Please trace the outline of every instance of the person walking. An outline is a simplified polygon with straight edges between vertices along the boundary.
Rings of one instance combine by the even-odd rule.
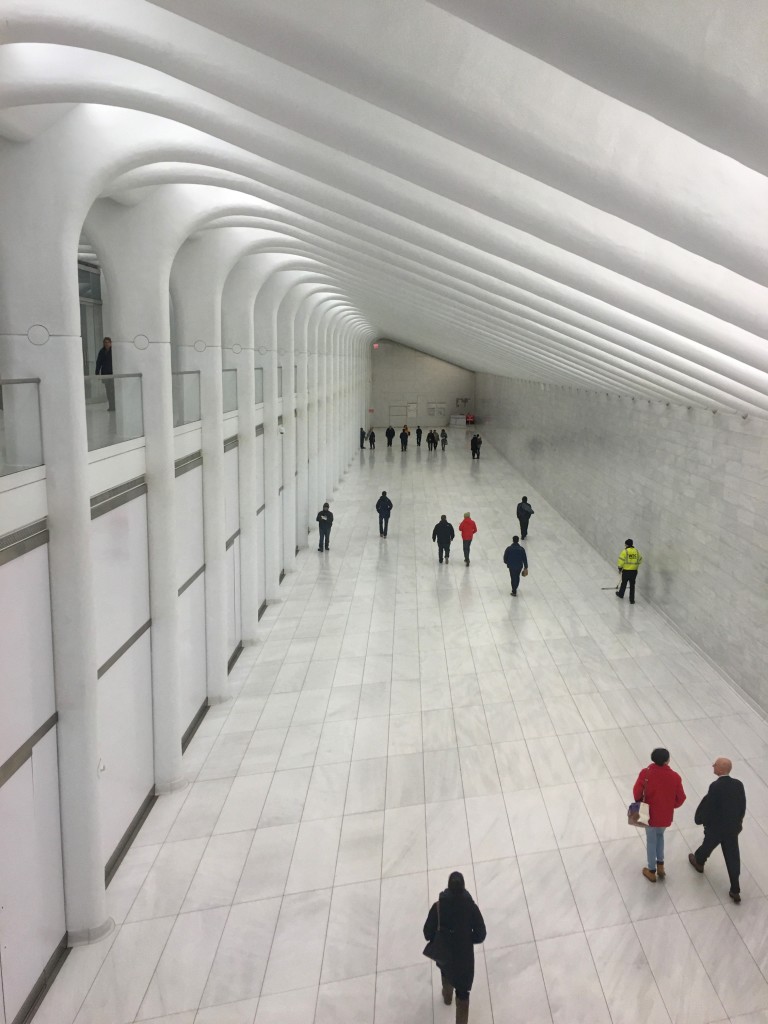
[[[368,434],[368,438],[369,446],[370,450],[375,450],[375,445],[376,437],[375,432],[372,428]]]
[[[394,428],[390,425],[386,430],[385,434],[387,441],[387,447],[392,447],[392,443],[395,436],[395,432]]]
[[[319,544],[318,551],[329,551],[329,539],[334,517],[332,512],[329,509],[329,503],[324,503],[321,511],[317,514],[316,518],[319,528]]]
[[[393,505],[392,501],[388,498],[386,491],[382,491],[381,495],[377,501],[375,506],[379,516],[379,525],[380,537],[386,537],[388,532],[388,523]]]
[[[449,876],[447,889],[440,893],[437,900],[431,907],[423,928],[424,937],[430,943],[435,940],[439,932],[445,945],[444,962],[436,961],[441,973],[443,1002],[450,1005],[456,992],[456,1024],[467,1024],[468,1020],[470,993],[474,977],[474,945],[484,943],[487,933],[485,923],[479,908],[465,887],[464,876],[455,870]]]
[[[113,377],[112,350],[112,341],[110,337],[104,337],[103,342],[103,346],[97,356],[95,368],[95,374],[109,377],[109,379],[103,381],[107,398],[109,412],[115,411],[115,385]]]
[[[442,515],[440,520],[435,526],[433,530],[432,537],[433,542],[437,541],[438,547],[439,561],[442,565],[444,558],[446,563],[449,561],[450,549],[451,543],[455,536],[454,528],[447,520],[446,515]]]
[[[510,574],[511,586],[511,596],[517,596],[517,592],[521,575],[527,575],[528,571],[528,563],[526,551],[519,543],[520,538],[515,535],[510,546],[505,549],[503,556],[503,561],[507,566]]]
[[[528,502],[527,496],[523,496],[520,503],[517,505],[516,514],[519,522],[521,539],[525,539],[527,536],[529,521],[534,512],[531,506]]]
[[[417,447],[421,446],[423,431],[419,424],[417,425],[416,432],[416,437]]]
[[[472,540],[477,531],[477,525],[472,519],[469,512],[465,512],[459,527],[459,531],[462,537],[463,547],[463,552],[466,566],[470,566],[470,551]]]
[[[686,797],[680,775],[669,767],[670,755],[668,750],[660,747],[653,750],[651,754],[651,764],[640,772],[633,788],[633,800],[646,802],[649,806],[649,823],[646,829],[647,864],[641,872],[648,881],[655,883],[657,878],[664,879],[666,875],[664,860],[664,835],[666,828],[672,824],[674,811],[685,803]]]
[[[476,459],[480,459],[481,449],[483,443],[481,435],[480,436],[478,432],[476,435]]]
[[[635,585],[639,567],[643,560],[641,553],[634,546],[632,538],[625,540],[625,547],[621,552],[618,559],[618,569],[621,575],[621,583],[619,588],[616,592],[617,597],[623,599],[627,585],[629,585],[629,600],[631,604],[635,604]]]
[[[473,460],[479,457],[479,454],[477,442],[477,434],[473,434],[470,442],[470,446],[472,458]]]
[[[443,427],[440,434],[441,448],[444,451],[446,447],[448,436],[446,431]]]
[[[365,448],[366,434],[364,427],[360,427],[360,448],[363,449]]]
[[[400,433],[399,437],[401,444],[401,451],[404,452],[407,450],[408,438],[408,434],[404,428]]]
[[[739,879],[740,875],[740,854],[738,836],[741,831],[746,810],[746,797],[743,782],[731,777],[732,761],[725,757],[718,757],[712,765],[716,778],[701,801],[695,813],[695,823],[704,827],[703,842],[695,852],[688,855],[689,862],[697,872],[703,873],[705,863],[717,846],[721,847],[730,881],[729,897],[736,903],[741,903]]]
[[[428,449],[430,452],[433,451],[436,446],[436,438],[434,432],[430,429],[427,435],[427,439]]]

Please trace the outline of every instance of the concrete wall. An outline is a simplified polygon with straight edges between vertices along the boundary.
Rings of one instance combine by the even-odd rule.
[[[768,710],[768,628],[768,421],[623,397],[478,374],[478,402],[484,438],[494,444],[548,501],[578,529],[613,565],[626,537],[632,537],[645,557],[639,580],[639,599],[649,599],[763,708]]]
[[[448,425],[452,414],[473,412],[475,400],[475,374],[452,364],[389,341],[380,341],[378,349],[373,350],[372,367],[372,394],[371,407],[376,411],[368,416],[369,422],[366,426],[387,426],[390,421],[390,409],[395,406],[416,405],[415,415],[407,413],[394,417],[396,430],[406,422],[412,427],[419,423],[423,428]],[[445,415],[428,416],[428,406],[433,403],[445,405]],[[468,405],[457,406],[456,399],[469,398]]]

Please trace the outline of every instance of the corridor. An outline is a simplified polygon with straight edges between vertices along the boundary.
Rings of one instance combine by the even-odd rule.
[[[470,460],[468,434],[452,429],[446,453],[385,448],[384,427],[377,427],[379,448],[359,452],[330,504],[335,517],[328,554],[317,553],[315,532],[261,620],[259,645],[247,647],[233,671],[236,698],[211,708],[183,758],[189,787],[159,799],[106,894],[117,929],[103,942],[73,950],[34,1020],[36,1024],[426,1024],[453,1019],[440,1000],[438,971],[422,956],[424,917],[453,868],[461,870],[487,921],[488,941],[478,949],[471,1024],[709,1024],[765,1024],[768,1011],[768,726],[645,601],[641,569],[636,606],[614,599],[615,570],[486,441],[479,461]],[[699,877],[686,862],[701,833],[692,820],[717,755],[730,756],[747,790],[748,816],[742,836],[742,905],[732,905],[719,851]],[[689,797],[667,834],[667,881],[652,886],[642,877],[644,837],[625,823],[632,782],[656,745],[668,746]],[[525,493],[535,510],[526,544],[531,571],[514,600],[501,554],[517,529],[514,507]],[[439,565],[430,533],[443,512],[456,528],[467,510],[479,525],[467,568],[457,535],[450,564]],[[388,538],[380,540],[374,502],[384,488],[394,503]],[[612,539],[617,553],[634,525]],[[635,534],[648,565],[655,556]]]

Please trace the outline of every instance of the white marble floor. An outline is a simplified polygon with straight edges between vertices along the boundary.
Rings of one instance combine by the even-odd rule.
[[[643,600],[642,572],[636,606],[614,599],[614,572],[487,443],[480,462],[471,462],[462,432],[453,431],[446,454],[392,449],[360,454],[331,504],[336,517],[329,554],[319,555],[312,541],[261,622],[261,642],[244,653],[234,672],[237,698],[210,711],[185,758],[191,786],[159,801],[108,891],[118,928],[108,941],[72,953],[38,1014],[36,1024],[404,1024],[448,1023],[453,1013],[439,1002],[435,971],[423,957],[421,928],[429,905],[453,868],[461,868],[486,917],[489,938],[478,951],[470,1018],[476,1024],[643,1024],[768,1023],[768,727]],[[703,877],[690,870],[686,855],[698,842],[692,811],[711,780],[710,762],[727,754],[747,787],[749,814],[742,837],[742,905],[732,905],[721,855],[715,853]],[[625,812],[635,774],[657,744],[669,746],[689,796],[667,836],[667,882],[651,885],[642,877],[643,837],[627,826]],[[536,510],[527,546],[532,571],[513,600],[501,554],[515,529],[514,506],[525,492]],[[467,510],[480,525],[468,569],[458,546],[449,565],[438,565],[430,529],[444,511],[456,526]],[[388,540],[379,539],[374,501],[385,487],[395,504]]]

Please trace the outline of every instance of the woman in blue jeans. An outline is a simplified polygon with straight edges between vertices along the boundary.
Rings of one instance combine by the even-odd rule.
[[[686,799],[680,775],[669,767],[670,753],[666,748],[655,748],[651,755],[651,764],[640,772],[633,789],[634,801],[643,801],[649,804],[649,825],[646,830],[647,856],[647,867],[643,868],[642,873],[649,881],[655,883],[658,878],[664,879],[666,875],[664,860],[664,831],[672,824],[674,811],[682,805]]]

